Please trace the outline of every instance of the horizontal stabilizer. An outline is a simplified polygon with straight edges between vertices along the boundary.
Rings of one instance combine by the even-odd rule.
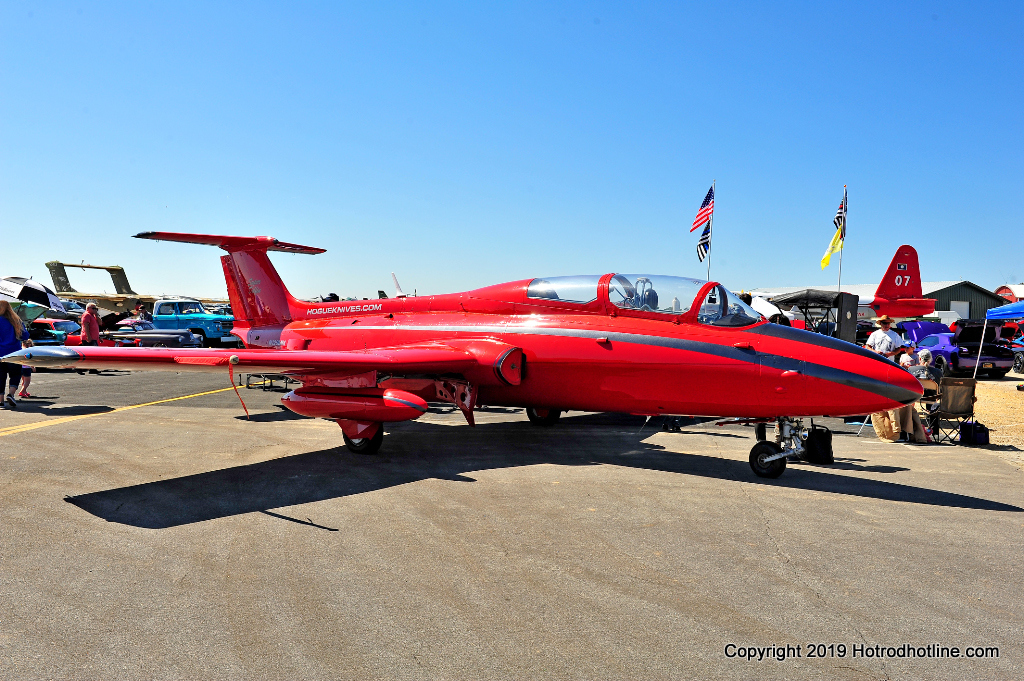
[[[135,238],[217,246],[229,252],[248,250],[273,251],[307,254],[319,254],[324,253],[325,249],[318,248],[283,242],[271,237],[263,236],[249,237],[163,232],[143,232],[135,235]]]

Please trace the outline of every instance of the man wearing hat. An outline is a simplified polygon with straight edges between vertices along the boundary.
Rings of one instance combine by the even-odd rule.
[[[866,347],[884,356],[891,358],[901,351],[904,341],[897,333],[891,330],[893,320],[887,315],[883,314],[875,320],[881,328],[873,332],[867,340]]]
[[[147,311],[142,303],[138,303],[134,309],[134,313],[137,318],[142,321],[152,321],[152,315]]]

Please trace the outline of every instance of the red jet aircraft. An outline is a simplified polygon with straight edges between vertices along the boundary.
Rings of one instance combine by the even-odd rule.
[[[212,245],[228,252],[221,259],[235,319],[234,331],[246,349],[103,348],[32,348],[8,355],[4,361],[35,366],[287,374],[303,384],[282,398],[284,406],[301,415],[336,420],[351,452],[374,453],[382,444],[384,423],[415,419],[428,410],[427,401],[444,401],[458,406],[472,426],[476,405],[525,407],[531,422],[552,425],[563,410],[610,411],[647,415],[703,415],[777,422],[775,441],[759,441],[751,451],[750,463],[757,476],[776,477],[784,471],[787,458],[800,458],[808,435],[800,416],[865,414],[896,408],[916,400],[923,393],[917,378],[879,355],[837,339],[769,323],[718,283],[680,277],[616,273],[523,280],[455,294],[421,297],[309,303],[290,296],[266,252],[317,254],[325,251],[266,238],[145,232],[139,238]]]

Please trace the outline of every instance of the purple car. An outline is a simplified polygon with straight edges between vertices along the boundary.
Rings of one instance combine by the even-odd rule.
[[[961,320],[956,323],[956,331],[951,331],[946,325],[936,322],[904,322],[899,325],[919,349],[927,349],[932,353],[935,365],[945,376],[973,374],[979,359],[978,353],[984,321]],[[1001,324],[987,324],[977,373],[1000,379],[1012,368],[1014,361],[1013,351],[1001,337]]]

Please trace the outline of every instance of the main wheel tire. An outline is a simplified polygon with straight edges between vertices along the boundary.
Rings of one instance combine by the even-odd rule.
[[[562,412],[558,410],[536,408],[526,408],[527,416],[533,425],[546,426],[553,426],[559,419]]]
[[[379,427],[376,434],[369,438],[350,438],[342,433],[347,449],[353,453],[367,455],[371,455],[377,453],[381,447],[383,441],[384,433],[383,427]]]
[[[758,477],[777,479],[786,469],[786,458],[781,458],[766,463],[762,460],[782,452],[781,448],[774,442],[765,441],[756,443],[750,452],[749,461],[750,465],[753,471]]]
[[[766,428],[767,424],[763,423],[759,423],[755,425],[755,439],[760,442],[766,441]]]

